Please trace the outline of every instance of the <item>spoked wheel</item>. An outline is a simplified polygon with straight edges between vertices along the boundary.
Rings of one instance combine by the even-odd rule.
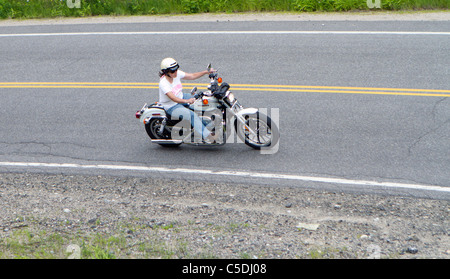
[[[264,147],[274,146],[278,143],[279,135],[278,129],[276,125],[272,123],[272,121],[270,117],[258,112],[257,113],[248,115],[244,115],[245,121],[245,125],[240,122],[241,121],[236,121],[236,131],[239,138],[245,142],[245,144],[255,149],[259,150]]]

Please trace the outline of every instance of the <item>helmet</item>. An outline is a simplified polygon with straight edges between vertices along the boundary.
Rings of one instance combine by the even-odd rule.
[[[178,69],[179,68],[179,64],[172,58],[166,58],[162,60],[161,65],[161,69],[164,73],[165,72],[169,70],[174,71]]]

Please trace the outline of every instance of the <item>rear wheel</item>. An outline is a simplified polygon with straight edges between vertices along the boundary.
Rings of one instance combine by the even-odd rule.
[[[273,124],[271,118],[258,112],[254,114],[244,115],[245,125],[240,122],[241,121],[236,120],[236,131],[239,138],[245,142],[245,144],[255,149],[259,150],[264,147],[268,147],[275,146],[278,142],[279,138],[279,134],[277,126]]]
[[[160,135],[159,131],[162,125],[163,119],[161,118],[152,118],[145,126],[146,131],[148,135],[151,139],[156,139],[169,140],[171,139],[169,133],[166,132],[168,131],[163,131],[162,135],[161,133]],[[169,147],[179,146],[182,143],[157,143],[162,146]]]

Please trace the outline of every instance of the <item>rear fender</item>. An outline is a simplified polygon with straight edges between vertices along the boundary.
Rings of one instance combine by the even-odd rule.
[[[158,117],[158,118],[167,116],[165,110],[161,108],[151,107],[147,109],[145,109],[140,118],[140,121],[144,124],[146,124],[146,120],[147,121],[153,117]]]

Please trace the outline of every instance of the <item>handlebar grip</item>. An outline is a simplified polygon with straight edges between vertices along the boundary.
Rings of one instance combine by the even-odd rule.
[[[198,99],[203,96],[203,92],[199,92],[197,93],[193,96],[195,99]]]
[[[211,72],[213,73],[209,73],[209,78],[211,79],[216,77],[217,75],[217,73],[215,72]]]

